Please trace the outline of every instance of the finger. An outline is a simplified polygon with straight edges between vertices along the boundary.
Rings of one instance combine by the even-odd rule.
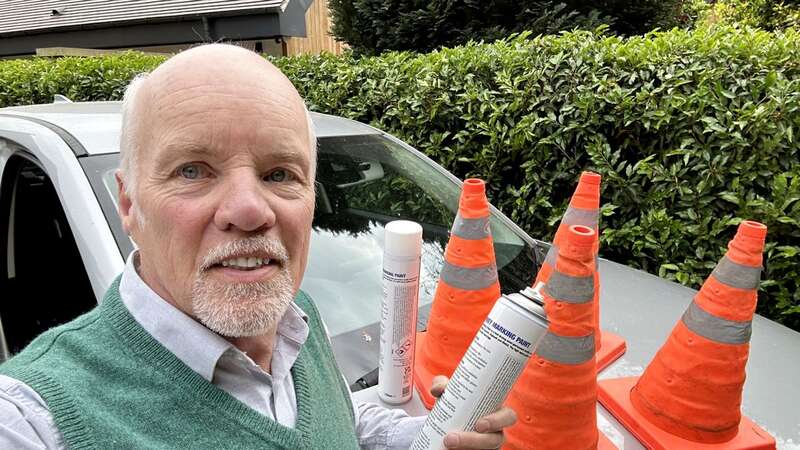
[[[502,431],[503,428],[509,427],[515,424],[517,420],[517,416],[514,410],[508,407],[503,407],[497,411],[481,418],[475,423],[475,431],[480,433],[495,432]]]
[[[436,375],[432,380],[432,385],[430,391],[433,396],[437,398],[441,396],[449,380],[448,377],[441,375]]]
[[[504,436],[502,432],[492,433],[462,432],[451,432],[446,435],[443,441],[446,448],[451,449],[498,449],[504,444]]]

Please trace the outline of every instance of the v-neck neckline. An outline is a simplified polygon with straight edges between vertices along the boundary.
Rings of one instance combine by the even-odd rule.
[[[186,390],[187,395],[195,395],[219,410],[221,415],[236,423],[240,423],[254,433],[273,443],[290,449],[306,448],[311,441],[310,428],[314,421],[314,413],[309,386],[306,350],[302,349],[291,370],[294,382],[298,409],[296,423],[294,428],[287,427],[247,406],[227,392],[210,382],[193,370],[156,340],[137,322],[124,305],[118,294],[118,278],[109,289],[101,305],[102,311],[127,345],[138,357],[175,381],[175,387]]]

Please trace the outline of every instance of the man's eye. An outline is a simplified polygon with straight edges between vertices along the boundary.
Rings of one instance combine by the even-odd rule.
[[[264,178],[266,181],[273,182],[280,182],[289,181],[293,179],[292,174],[288,171],[284,169],[277,169],[268,173]]]
[[[206,176],[207,172],[205,168],[200,165],[196,164],[187,164],[178,168],[177,173],[180,176],[186,179],[193,180],[201,178]]]

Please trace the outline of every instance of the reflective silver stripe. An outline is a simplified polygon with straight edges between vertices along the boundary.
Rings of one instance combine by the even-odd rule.
[[[491,235],[489,221],[489,217],[471,219],[461,217],[459,213],[455,218],[451,232],[460,238],[470,240],[477,240],[486,238]]]
[[[572,207],[568,207],[561,221],[562,224],[569,225],[582,225],[590,227],[596,230],[598,228],[599,214],[599,210],[591,210]]]
[[[551,267],[555,267],[556,262],[558,254],[558,246],[554,244],[552,244],[546,255],[544,262],[546,264],[550,265]]]
[[[593,276],[583,276],[577,277],[564,274],[554,269],[544,289],[546,294],[550,297],[556,300],[574,304],[588,303],[592,301],[594,294],[594,280]]]
[[[699,335],[716,342],[734,345],[748,343],[751,335],[751,321],[736,321],[720,318],[713,315],[704,310],[693,301],[682,316],[682,320],[688,329]]]
[[[725,284],[732,287],[742,289],[754,289],[758,288],[762,268],[743,265],[735,262],[729,259],[725,255],[719,262],[712,273],[716,279]]]
[[[574,365],[581,364],[587,361],[595,355],[595,350],[594,333],[584,337],[568,337],[560,336],[548,331],[543,337],[535,352],[539,356],[547,360],[563,364],[569,364]]]
[[[464,290],[477,290],[489,287],[495,283],[498,279],[496,266],[493,264],[487,267],[475,268],[462,268],[446,262],[440,274],[440,278],[452,287]]]

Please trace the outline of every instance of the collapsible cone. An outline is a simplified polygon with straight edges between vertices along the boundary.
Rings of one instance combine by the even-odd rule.
[[[766,231],[766,225],[746,220],[740,226],[727,251],[641,377],[601,381],[600,401],[649,448],[662,449],[682,448],[765,449],[776,448],[774,439],[740,413],[752,320],[756,305]]]
[[[596,393],[595,333],[593,300],[595,291],[595,251],[596,233],[592,228],[581,225],[571,225],[562,232],[557,254],[547,283],[542,290],[549,327],[528,365],[510,393],[506,404],[519,413],[519,422],[506,432],[506,449],[523,450],[575,449],[580,450],[597,448],[600,435],[597,430]]]
[[[430,409],[436,400],[430,393],[433,376],[439,375],[451,376],[496,301],[501,295],[489,222],[489,206],[485,193],[485,183],[478,179],[467,179],[464,183],[457,214],[445,252],[445,261],[436,290],[426,332],[417,335],[414,374],[415,384],[424,404]]]
[[[547,254],[534,283],[534,287],[547,283],[553,268],[560,244],[567,229],[572,225],[582,225],[592,228],[596,233],[593,253],[596,261],[599,249],[599,239],[600,193],[601,175],[591,172],[583,172],[567,209],[556,232],[552,245]],[[593,323],[596,338],[595,342],[597,365],[598,371],[602,370],[624,353],[626,348],[625,342],[621,337],[609,332],[603,332],[600,328],[600,306],[599,295],[600,291],[599,276],[595,269],[595,289],[593,301],[594,309]]]

